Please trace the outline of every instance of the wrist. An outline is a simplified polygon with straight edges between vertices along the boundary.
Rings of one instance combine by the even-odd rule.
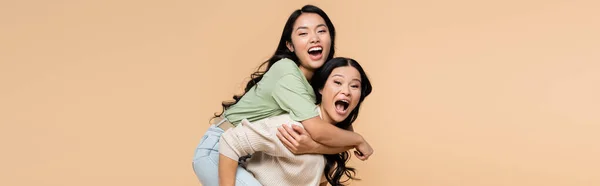
[[[310,150],[306,153],[311,154],[317,154],[323,150],[322,147],[324,146],[316,142],[315,142],[313,143],[312,144]]]
[[[366,142],[366,141],[363,136],[357,133],[354,133],[357,135],[356,140],[357,140],[355,144],[355,146],[358,146]]]

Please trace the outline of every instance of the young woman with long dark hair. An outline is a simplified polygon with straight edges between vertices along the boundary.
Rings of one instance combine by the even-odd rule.
[[[286,23],[279,43],[274,55],[260,66],[258,71],[251,75],[251,79],[245,88],[245,93],[239,96],[234,96],[234,102],[223,102],[223,112],[215,117],[222,121],[211,125],[198,146],[194,158],[193,164],[196,175],[203,185],[259,184],[246,170],[238,166],[238,160],[219,152],[219,139],[224,130],[237,125],[245,119],[251,122],[283,114],[290,114],[291,119],[301,123],[316,142],[330,148],[354,147],[363,154],[356,154],[359,159],[366,160],[374,151],[362,136],[357,133],[339,128],[321,119],[315,105],[316,101],[313,89],[309,82],[315,71],[327,61],[333,58],[335,51],[335,28],[326,13],[316,6],[307,5],[293,12]],[[234,177],[237,179],[225,179]]]

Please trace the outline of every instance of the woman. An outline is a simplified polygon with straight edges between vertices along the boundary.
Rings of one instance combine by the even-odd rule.
[[[293,120],[289,114],[275,116],[250,123],[243,119],[242,124],[226,131],[221,137],[220,152],[233,159],[252,154],[252,158],[247,163],[246,167],[257,179],[264,186],[297,185],[316,185],[320,183],[327,184],[321,178],[324,172],[328,173],[325,178],[332,186],[342,185],[341,177],[345,175],[354,180],[354,169],[344,166],[349,157],[346,151],[352,147],[340,148],[343,150],[335,150],[329,155],[324,155],[327,160],[326,165],[323,155],[312,154],[296,155],[286,149],[286,143],[290,143],[301,137],[294,132],[288,133],[283,132],[284,136],[279,142],[277,128],[285,124],[292,124],[303,135],[310,137],[302,128],[300,123]],[[326,63],[322,68],[316,71],[312,81],[319,108],[321,119],[334,124],[341,129],[350,130],[353,122],[357,118],[360,105],[370,93],[372,89],[370,82],[361,66],[354,59],[342,58],[335,58]],[[313,147],[318,145],[313,141]]]
[[[335,127],[319,118],[316,109],[314,91],[308,82],[312,77],[315,70],[333,57],[334,53],[335,29],[328,17],[322,10],[314,6],[308,5],[293,12],[286,23],[275,54],[260,66],[266,66],[266,70],[253,73],[242,96],[234,96],[235,102],[223,103],[223,113],[217,116],[225,121],[218,125],[211,125],[198,146],[193,161],[194,170],[201,183],[206,186],[215,185],[250,185],[259,184],[254,177],[238,165],[236,161],[218,153],[220,136],[227,128],[237,125],[245,118],[250,122],[256,121],[270,117],[288,113],[293,120],[300,122],[315,141],[327,147],[353,147],[364,154],[356,156],[362,160],[366,160],[374,151],[361,135]]]

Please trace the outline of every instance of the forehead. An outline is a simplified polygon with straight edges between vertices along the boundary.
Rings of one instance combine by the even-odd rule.
[[[298,28],[299,27],[306,27],[311,28],[321,24],[325,24],[325,22],[323,18],[319,15],[315,13],[302,13],[295,22],[294,25],[294,29]]]
[[[361,80],[361,76],[357,69],[351,66],[344,66],[342,67],[338,67],[333,70],[329,77],[342,77],[348,79],[354,79]]]

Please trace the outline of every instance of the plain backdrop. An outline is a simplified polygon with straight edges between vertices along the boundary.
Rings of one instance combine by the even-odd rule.
[[[220,103],[238,93],[258,65],[273,54],[285,22],[291,12],[308,3],[318,5],[327,12],[338,30],[337,56],[352,57],[361,63],[372,80],[375,91],[365,102],[355,127],[374,146],[375,154],[366,162],[353,159],[350,164],[356,167],[361,180],[351,185],[470,186],[600,186],[600,24],[599,1],[560,0],[350,1],[290,1],[94,0],[61,0],[53,1],[31,0],[0,0],[0,185],[10,186],[33,185],[63,186],[138,185],[156,186],[177,185],[200,185],[192,171],[191,161],[195,147],[208,126],[211,115],[221,110]]]

